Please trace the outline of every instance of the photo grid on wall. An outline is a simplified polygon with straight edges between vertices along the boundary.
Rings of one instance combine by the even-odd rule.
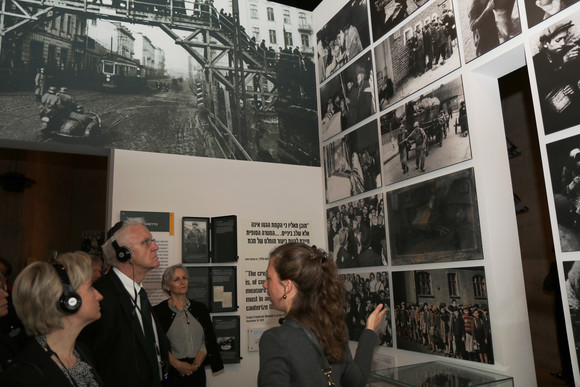
[[[580,87],[578,83],[580,62],[579,56],[580,52],[580,12],[575,12],[571,16],[553,22],[551,18],[549,25],[531,38],[530,46],[532,49],[533,63],[543,125],[545,134],[551,134],[580,124]]]

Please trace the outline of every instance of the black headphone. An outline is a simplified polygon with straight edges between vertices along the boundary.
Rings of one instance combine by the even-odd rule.
[[[116,240],[114,235],[118,230],[122,228],[124,222],[120,221],[115,224],[107,233],[108,239],[110,239],[112,246],[115,250],[117,259],[121,262],[128,262],[131,258],[131,253],[130,249],[124,246],[120,246]]]
[[[80,308],[82,303],[82,299],[73,287],[70,280],[65,268],[61,263],[57,262],[51,262],[57,273],[63,287],[63,292],[58,301],[57,306],[63,313],[68,314],[73,314],[77,312]]]

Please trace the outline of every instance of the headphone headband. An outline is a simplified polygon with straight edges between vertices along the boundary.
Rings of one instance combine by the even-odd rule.
[[[64,266],[61,263],[53,261],[51,264],[55,269],[63,287],[63,292],[60,297],[57,303],[57,307],[65,314],[73,314],[77,312],[80,308],[82,303],[82,299],[75,290],[72,285],[69,277]]]
[[[131,257],[131,252],[129,248],[124,246],[120,246],[115,237],[115,233],[120,230],[123,226],[125,222],[119,221],[107,232],[107,239],[111,241],[111,244],[115,251],[118,261],[123,262],[128,262]]]

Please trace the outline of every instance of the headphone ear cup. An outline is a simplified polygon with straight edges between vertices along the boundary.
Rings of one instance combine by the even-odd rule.
[[[130,260],[131,256],[131,252],[129,248],[123,246],[119,246],[119,245],[115,239],[112,240],[112,245],[115,250],[117,259],[121,262],[126,262]]]
[[[57,306],[63,313],[68,314],[73,314],[77,312],[80,308],[82,303],[82,299],[73,287],[67,274],[66,270],[63,265],[57,262],[51,262],[56,271],[63,287],[63,293],[59,298],[57,302]]]

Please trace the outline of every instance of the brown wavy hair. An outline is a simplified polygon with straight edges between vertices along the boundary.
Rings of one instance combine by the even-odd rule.
[[[345,323],[346,313],[344,308],[345,292],[343,283],[338,274],[337,266],[328,254],[321,249],[301,243],[288,243],[278,247],[271,252],[270,257],[273,266],[281,280],[292,280],[297,289],[297,294],[293,300],[288,316],[298,321],[313,331],[319,342],[330,364],[344,361],[346,357],[346,346],[347,336]]]

